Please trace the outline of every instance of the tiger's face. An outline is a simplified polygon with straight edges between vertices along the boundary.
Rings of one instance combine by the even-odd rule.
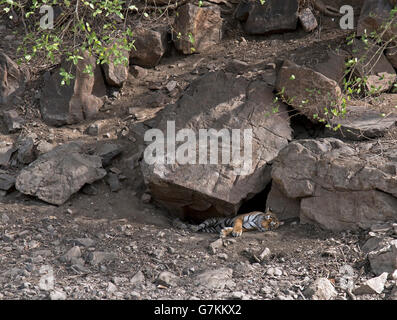
[[[267,231],[277,229],[281,224],[277,217],[274,213],[269,210],[265,213],[264,212],[264,217],[261,223],[262,228]]]

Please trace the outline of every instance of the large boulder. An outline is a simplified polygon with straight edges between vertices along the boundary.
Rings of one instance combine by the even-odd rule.
[[[167,48],[167,31],[164,29],[153,30],[142,27],[138,27],[133,30],[134,41],[135,39],[134,45],[135,49],[132,49],[130,53],[131,63],[139,66],[144,67],[151,68],[156,66],[160,61],[163,56],[166,52]]]
[[[276,88],[279,93],[287,102],[287,103],[314,122],[324,119],[329,120],[333,109],[340,110],[340,104],[342,96],[341,90],[337,82],[310,68],[306,67],[300,66],[289,60],[285,60],[277,73]]]
[[[286,105],[274,101],[272,90],[262,81],[250,81],[232,74],[221,71],[207,74],[194,81],[175,105],[169,105],[159,113],[154,121],[150,121],[150,127],[158,129],[166,136],[165,143],[173,145],[173,130],[168,126],[174,122],[177,136],[189,133],[178,130],[191,128],[189,141],[183,144],[185,148],[190,141],[189,146],[203,158],[198,159],[196,154],[189,152],[193,160],[182,162],[179,157],[177,163],[160,163],[162,158],[149,164],[146,157],[149,148],[146,148],[141,165],[146,184],[155,200],[169,208],[172,213],[181,216],[200,219],[212,216],[228,216],[236,214],[242,202],[263,190],[270,181],[270,163],[291,138],[291,132]],[[223,133],[221,144],[218,139],[214,142],[219,148],[215,155],[227,154],[226,160],[219,156],[218,161],[206,164],[207,157],[214,149],[212,144],[205,145],[208,137],[198,135],[206,130],[214,129],[209,135],[216,137]],[[230,149],[240,152],[243,143],[245,147],[238,158],[227,153]],[[166,159],[172,159],[174,152],[170,148],[166,155]],[[242,142],[233,138],[229,141],[233,129]],[[183,150],[179,141],[175,146],[177,154]],[[242,136],[251,129],[252,139],[248,136]],[[248,144],[252,142],[252,154]]]
[[[298,0],[286,0],[282,1],[278,0],[266,0],[263,4],[259,1],[255,0],[244,0],[239,3],[234,15],[236,19],[243,23],[243,26],[246,33],[254,35],[263,34],[278,33],[295,30],[297,28],[298,16],[298,8],[299,10]]]
[[[191,4],[186,4],[178,9],[178,13],[173,26],[173,40],[176,48],[185,54],[189,54],[202,52],[212,47],[220,42],[222,34],[222,20],[219,7],[215,6],[201,7]]]
[[[106,94],[106,88],[100,67],[96,65],[96,59],[86,52],[82,53],[83,59],[78,61],[76,67],[70,62],[63,61],[60,67],[44,77],[44,86],[41,93],[40,104],[40,109],[42,118],[47,124],[55,126],[60,126],[79,122],[84,120],[93,118],[103,104],[103,98]],[[62,68],[69,72],[70,69],[74,77],[69,84],[62,85],[62,77],[60,74]],[[84,72],[85,68],[91,64],[93,75]]]
[[[294,206],[289,207],[295,212],[287,212],[291,216],[300,216],[301,222],[318,224],[325,229],[337,230],[364,228],[369,228],[372,224],[395,219],[397,218],[397,181],[396,170],[397,149],[395,145],[385,142],[381,146],[371,142],[354,145],[350,145],[334,138],[314,140],[299,140],[291,143],[279,153],[278,157],[274,160],[272,171],[273,184],[285,197],[300,201],[299,212]]]
[[[80,190],[86,183],[90,184],[102,178],[106,175],[106,171],[102,167],[102,162],[99,156],[85,154],[82,147],[79,143],[73,142],[55,148],[51,151],[43,155],[22,170],[17,177],[15,186],[18,191],[25,194],[37,197],[42,200],[51,204],[60,205],[67,201],[71,195]]]
[[[0,50],[0,106],[5,105],[11,103],[13,98],[24,90],[25,82],[28,77],[28,73],[20,69],[20,67],[10,58],[4,53]]]

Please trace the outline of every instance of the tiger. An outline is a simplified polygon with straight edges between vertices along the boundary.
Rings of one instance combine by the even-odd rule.
[[[196,227],[194,231],[199,232],[219,233],[220,237],[223,238],[227,237],[230,233],[234,237],[240,237],[244,231],[257,230],[263,232],[276,229],[282,224],[277,217],[271,210],[267,210],[266,213],[258,211],[255,211],[250,213],[238,215],[234,217],[230,218],[211,218],[206,220]]]

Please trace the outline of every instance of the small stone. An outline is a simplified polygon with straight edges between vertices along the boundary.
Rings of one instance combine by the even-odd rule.
[[[226,261],[228,259],[228,255],[225,253],[220,253],[217,255],[218,257],[219,258]]]
[[[314,15],[310,9],[311,8],[305,8],[300,12],[298,16],[303,28],[306,32],[310,32],[317,28],[318,24],[318,23]]]
[[[8,111],[4,111],[3,114],[3,119],[7,129],[8,133],[13,133],[23,128],[24,121],[19,115],[16,110],[10,110]]]
[[[162,285],[168,287],[176,285],[178,278],[177,276],[172,273],[167,271],[162,271],[164,272],[161,272],[156,280],[156,283],[160,285]]]
[[[66,293],[62,292],[64,291],[55,290],[50,293],[50,300],[66,300]]]
[[[334,287],[330,281],[326,278],[319,278],[313,282],[309,287],[305,289],[303,293],[306,297],[311,299],[314,300],[330,300],[336,297],[337,293]]]
[[[116,192],[121,190],[122,188],[122,184],[121,186],[120,180],[119,180],[117,175],[112,173],[109,173],[106,178],[106,181],[110,188],[111,192]]]
[[[396,281],[397,281],[397,269],[392,273],[391,278]]]
[[[265,261],[269,260],[271,256],[271,252],[269,248],[266,247],[259,256],[260,261]]]
[[[146,77],[148,73],[147,69],[141,67],[136,65],[135,65],[131,67],[131,73],[134,77],[138,79]]]
[[[135,285],[139,285],[143,283],[144,283],[145,279],[145,277],[143,273],[141,272],[143,271],[138,271],[130,280],[130,284]]]
[[[90,254],[89,258],[91,265],[96,265],[107,262],[113,261],[117,259],[117,255],[115,253],[111,252],[95,251]]]
[[[72,258],[80,258],[81,256],[81,251],[79,246],[74,246],[65,254],[59,259],[64,262],[71,262]]]
[[[388,274],[389,273],[385,272],[380,275],[380,276],[370,279],[366,281],[360,286],[354,290],[354,294],[358,295],[367,294],[381,294],[383,291],[387,280]]]
[[[78,239],[74,239],[73,241],[76,245],[80,245],[86,247],[93,247],[95,244],[95,240],[93,240],[90,238],[76,238]]]
[[[282,270],[278,268],[274,268],[274,276],[281,276],[283,274]]]
[[[176,82],[178,81],[171,80],[173,81],[168,82],[166,86],[166,89],[169,91],[167,92],[172,92],[176,87],[178,83]]]
[[[215,254],[218,248],[219,249],[223,247],[223,239],[220,238],[215,241],[211,243],[210,242],[209,249],[209,250],[211,254]]]
[[[117,289],[117,288],[113,283],[109,282],[107,288],[107,292],[110,293],[114,293]]]

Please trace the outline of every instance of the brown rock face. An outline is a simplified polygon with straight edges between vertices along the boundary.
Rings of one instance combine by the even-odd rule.
[[[319,118],[329,118],[326,114],[325,107],[330,115],[332,109],[339,109],[341,94],[341,90],[337,82],[324,76],[324,75],[309,68],[297,65],[287,59],[283,64],[278,73],[276,83],[276,90],[286,99],[287,103],[314,122],[317,122]]]
[[[222,34],[222,20],[219,7],[212,6],[208,7],[201,7],[191,4],[186,4],[178,9],[178,15],[175,20],[173,27],[173,40],[176,48],[186,54],[202,52],[220,42]]]
[[[275,104],[272,90],[262,81],[250,81],[222,71],[207,74],[193,82],[177,103],[167,107],[150,123],[150,127],[159,129],[167,139],[167,121],[175,121],[175,128],[177,135],[180,129],[189,129],[196,142],[192,148],[198,152],[194,155],[195,163],[182,163],[178,160],[175,164],[155,162],[151,164],[143,158],[141,167],[145,180],[153,199],[167,207],[172,214],[199,219],[215,216],[230,216],[236,214],[243,200],[249,199],[264,189],[270,181],[270,168],[269,163],[288,142],[291,138],[291,131],[285,105],[279,103]],[[203,163],[199,161],[199,155],[209,156],[213,150],[210,142],[202,148],[197,144],[208,140],[200,138],[200,130],[210,130],[214,130],[210,135],[218,138],[217,149],[218,161]],[[241,156],[240,160],[230,157],[223,161],[223,152],[231,149],[232,133],[236,128],[241,140],[237,145]],[[251,130],[253,139],[243,137],[244,130]],[[175,146],[177,154],[183,143],[180,139]],[[245,143],[252,141],[252,154],[246,147]],[[244,156],[252,155],[251,159],[246,162]],[[231,138],[229,142],[220,132]],[[172,156],[167,147],[167,156]]]
[[[375,223],[397,219],[397,184],[395,159],[397,150],[395,146],[387,145],[388,151],[382,154],[380,147],[372,143],[363,143],[354,147],[337,139],[329,138],[327,139],[294,141],[281,151],[274,161],[272,172],[273,183],[286,197],[300,201],[300,212],[294,214],[299,215],[302,223],[315,223],[326,229],[337,230],[367,228]],[[289,212],[290,216],[295,212]]]
[[[135,40],[134,45],[136,49],[132,49],[130,53],[131,63],[143,67],[151,68],[157,65],[162,57],[165,53],[167,48],[167,34],[166,30],[154,30],[146,29],[142,27],[134,28],[133,34]]]
[[[46,123],[50,125],[57,126],[79,122],[83,120],[92,118],[103,104],[102,97],[106,96],[106,88],[100,67],[96,65],[95,58],[88,55],[88,53],[83,53],[83,60],[79,60],[78,64],[74,66],[64,61],[61,66],[45,78],[45,83],[41,94],[40,105],[41,116]],[[71,80],[70,85],[61,85],[62,78],[59,73],[62,67],[68,71],[70,70],[75,75],[75,79]],[[92,66],[93,75],[83,72],[88,65]]]

